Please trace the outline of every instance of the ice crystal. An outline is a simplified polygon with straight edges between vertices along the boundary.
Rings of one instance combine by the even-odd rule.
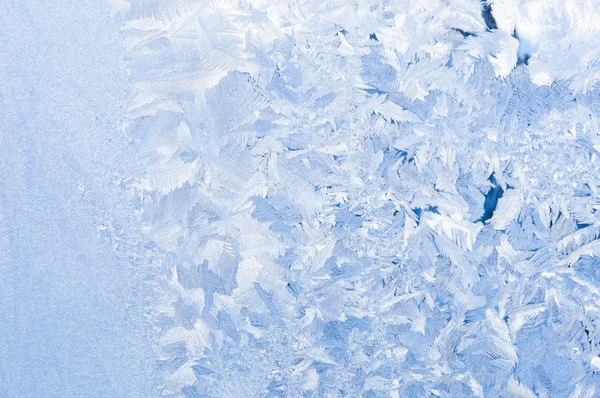
[[[192,397],[502,397],[591,397],[599,395],[600,231],[599,98],[596,84],[599,79],[598,10],[593,1],[372,0],[368,1],[154,0],[119,7],[135,90],[126,131],[145,157],[147,174],[130,187],[138,194],[151,252],[162,260],[165,270],[152,316],[163,337],[157,345],[164,395]]]

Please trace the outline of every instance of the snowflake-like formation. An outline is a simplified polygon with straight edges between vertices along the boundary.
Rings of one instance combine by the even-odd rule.
[[[152,304],[152,315],[158,332],[157,349],[165,397],[593,397],[600,394],[600,239],[599,93],[596,84],[600,78],[600,12],[593,1],[479,0],[274,0],[140,0],[119,8],[135,91],[125,129],[147,163],[147,174],[129,187],[136,194],[149,242],[148,253],[163,262],[165,273],[156,289],[161,298]]]

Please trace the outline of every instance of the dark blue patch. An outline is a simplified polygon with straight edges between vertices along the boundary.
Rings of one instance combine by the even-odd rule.
[[[476,36],[476,35],[470,32],[465,31],[461,29],[455,28],[454,29],[454,30],[461,34],[463,37],[468,38],[466,37]],[[450,60],[449,62],[451,62]]]
[[[491,5],[486,2],[485,0],[481,0],[483,4],[482,5],[482,10],[481,14],[488,29],[489,30],[493,30],[498,28],[497,23],[493,15]]]
[[[497,206],[498,200],[503,196],[504,190],[499,186],[493,172],[489,179],[489,180],[493,185],[492,187],[485,196],[484,209],[484,213],[482,217],[479,221],[484,222],[492,218],[494,212]]]

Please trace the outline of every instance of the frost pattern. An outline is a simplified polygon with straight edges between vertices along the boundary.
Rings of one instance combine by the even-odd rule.
[[[149,240],[148,253],[164,264],[165,276],[155,289],[162,295],[151,314],[161,337],[157,345],[164,395],[190,397],[593,397],[600,394],[600,273],[599,122],[597,9],[591,1],[370,0],[366,1],[152,0],[119,5],[136,91],[125,128],[144,156],[148,173],[134,184]]]

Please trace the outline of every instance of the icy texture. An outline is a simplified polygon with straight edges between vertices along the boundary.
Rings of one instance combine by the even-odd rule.
[[[126,131],[142,152],[148,173],[129,187],[140,199],[140,213],[150,244],[147,250],[165,269],[152,315],[161,339],[156,343],[165,396],[204,397],[592,397],[600,395],[600,260],[600,166],[598,162],[600,97],[595,85],[599,79],[598,10],[593,1],[309,1],[152,0],[115,5],[123,24],[134,90]]]
[[[124,105],[126,80],[117,27],[111,20],[108,4],[94,0],[84,1],[8,0],[0,4],[0,398],[148,398],[156,396],[153,371],[154,355],[148,337],[151,325],[144,317],[144,279],[149,277],[142,247],[137,245],[142,239],[124,181],[136,173],[137,152],[123,137],[118,124],[125,114]]]

